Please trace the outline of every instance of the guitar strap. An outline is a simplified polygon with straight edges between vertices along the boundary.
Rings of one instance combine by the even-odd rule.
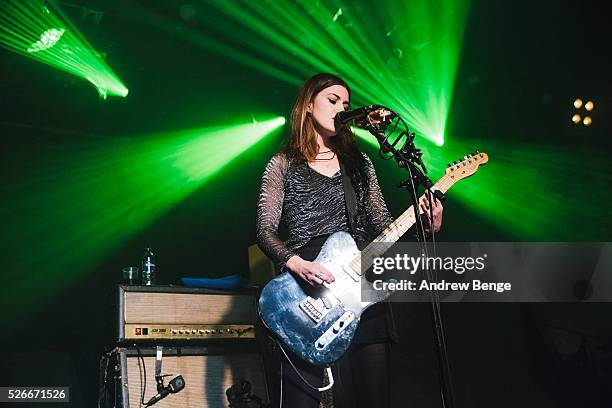
[[[340,162],[340,167],[342,178],[343,187],[348,221],[351,231],[354,235],[356,233],[357,211],[356,193],[351,181],[349,175],[341,161]]]

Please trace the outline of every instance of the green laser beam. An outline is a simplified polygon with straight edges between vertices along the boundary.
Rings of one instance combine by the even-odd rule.
[[[449,141],[442,149],[434,144],[417,142],[423,151],[423,160],[430,171],[428,175],[434,182],[443,175],[448,163],[462,159],[466,155],[477,150],[485,151],[489,156],[489,162],[471,178],[449,192],[449,196],[461,202],[495,227],[520,241],[607,240],[611,226],[605,207],[612,195],[606,187],[612,183],[612,175],[601,170],[606,168],[607,159],[604,153],[585,148],[568,153],[564,148],[530,143],[506,142],[484,137]],[[374,136],[361,129],[355,129],[356,135],[369,146],[378,149],[379,145]],[[396,173],[381,175],[386,179],[398,177]]]
[[[241,123],[129,138],[112,138],[94,141],[80,141],[76,147],[70,148],[51,147],[45,151],[54,152],[36,167],[34,175],[14,180],[3,188],[13,198],[0,203],[0,212],[6,220],[2,246],[9,253],[7,263],[11,266],[11,279],[3,289],[2,301],[5,307],[20,310],[19,319],[27,312],[42,306],[50,295],[76,281],[114,250],[215,176],[229,163],[265,137],[280,129],[286,121],[283,117],[278,117],[257,122]]]
[[[240,25],[251,30],[247,36],[242,30],[225,30],[225,35],[242,42],[283,66],[304,76],[316,71],[338,72],[350,83],[356,94],[355,100],[367,104],[374,102],[385,104],[397,110],[418,132],[439,145],[443,144],[446,124],[468,8],[468,2],[459,0],[432,2],[423,0],[407,2],[395,1],[384,1],[374,7],[370,2],[353,2],[350,7],[339,7],[338,2],[324,1],[319,2],[299,1],[228,2],[216,0],[210,3]]]
[[[177,23],[170,17],[173,13],[167,4],[158,2],[159,8],[168,10],[155,12],[139,5],[131,5],[129,13],[139,19],[199,46],[278,79],[298,86],[307,77],[317,72],[334,72],[346,79],[354,91],[353,104],[382,103],[399,112],[418,133],[440,145],[444,144],[444,136],[469,5],[469,0],[444,0],[436,2],[425,0],[409,1],[385,0],[374,5],[370,2],[356,1],[347,6],[336,1],[282,0],[267,0],[255,2],[244,0],[232,1],[212,0],[206,2],[206,9],[213,7],[217,13],[197,13],[192,23],[177,30]]]

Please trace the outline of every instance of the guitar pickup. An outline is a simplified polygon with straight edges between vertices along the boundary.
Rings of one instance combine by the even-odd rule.
[[[360,281],[360,277],[351,267],[347,265],[343,265],[342,268],[345,273],[355,282],[359,282]]]
[[[328,297],[324,296],[321,298],[315,299],[309,296],[299,304],[300,309],[310,318],[316,323],[319,323],[324,316],[333,308],[334,304]]]

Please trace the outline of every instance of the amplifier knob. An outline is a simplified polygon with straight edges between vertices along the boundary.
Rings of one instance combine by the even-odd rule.
[[[179,329],[179,334],[184,334],[185,331],[183,329]]]
[[[210,334],[210,330],[206,330],[204,331],[206,335]]]
[[[204,334],[204,330],[198,330],[198,334],[200,335]]]
[[[230,334],[234,331],[230,328],[229,328],[225,330],[227,331],[226,332],[229,334]]]
[[[192,334],[196,334],[197,331],[194,329],[192,329],[191,332]]]
[[[175,329],[172,329],[171,332],[171,334],[175,335],[179,332]]]

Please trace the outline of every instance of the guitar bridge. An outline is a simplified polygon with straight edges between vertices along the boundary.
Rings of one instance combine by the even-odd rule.
[[[319,323],[324,316],[332,309],[333,303],[330,299],[326,298],[321,298],[315,299],[309,296],[299,304],[300,309],[310,318],[316,323]]]

